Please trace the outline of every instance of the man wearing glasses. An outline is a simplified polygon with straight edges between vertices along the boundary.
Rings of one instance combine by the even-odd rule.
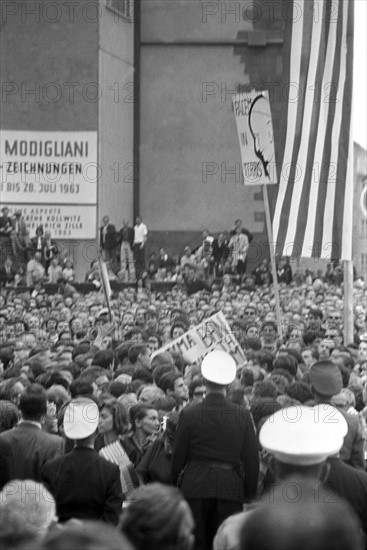
[[[243,313],[243,319],[247,321],[253,321],[256,319],[257,313],[256,309],[252,306],[247,306],[249,307],[246,307]]]
[[[196,376],[191,382],[188,389],[189,393],[189,404],[194,405],[202,402],[205,397],[206,393],[206,388],[202,377]]]

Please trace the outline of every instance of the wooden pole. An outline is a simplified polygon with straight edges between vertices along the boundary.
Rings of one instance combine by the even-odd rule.
[[[344,328],[344,346],[354,342],[354,331],[353,324],[354,326],[353,311],[353,261],[344,261]]]
[[[274,248],[273,236],[272,227],[269,204],[267,189],[267,185],[262,185],[263,196],[267,229],[269,244],[271,265],[272,271],[274,289],[276,310],[276,314],[278,330],[278,335],[282,340],[282,324],[278,284],[277,277]]]
[[[102,288],[106,301],[109,314],[110,322],[112,322],[113,318],[110,300],[110,287],[108,277],[108,273],[106,264],[102,260],[100,254],[98,257],[100,277],[101,278]]]

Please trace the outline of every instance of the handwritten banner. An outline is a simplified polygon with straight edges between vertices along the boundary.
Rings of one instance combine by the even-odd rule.
[[[220,312],[215,314],[181,336],[158,350],[152,356],[152,358],[159,353],[174,351],[182,353],[185,359],[192,363],[201,361],[209,351],[216,349],[222,350],[230,353],[235,360],[237,365],[240,365],[247,362],[244,352],[233,334],[223,313]]]
[[[248,93],[236,94],[233,98],[233,103],[237,126],[241,153],[243,175],[245,185],[258,185],[277,184],[277,179],[272,121],[268,91],[258,91],[254,90]]]

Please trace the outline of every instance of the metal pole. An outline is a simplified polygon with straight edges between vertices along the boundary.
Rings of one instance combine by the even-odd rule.
[[[267,185],[262,185],[263,196],[267,229],[269,244],[271,265],[272,271],[274,289],[276,310],[276,314],[278,330],[278,334],[281,339],[282,337],[282,333],[281,314],[279,294],[279,288],[277,278],[276,265],[275,260],[273,236],[268,196],[267,189]]]

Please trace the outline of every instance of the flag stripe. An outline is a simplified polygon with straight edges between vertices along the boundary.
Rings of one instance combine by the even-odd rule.
[[[353,216],[353,195],[354,191],[353,170],[353,146],[351,126],[352,113],[353,79],[348,74],[345,81],[344,96],[346,98],[342,121],[342,132],[349,128],[349,140],[347,140],[344,149],[340,143],[339,150],[337,182],[343,182],[345,186],[337,185],[334,216],[334,219],[339,219],[344,221],[342,223],[334,225],[333,242],[341,244],[341,251],[338,257],[347,260],[352,258],[352,238]],[[345,17],[347,18],[347,26],[345,40],[343,44],[344,53],[346,57],[346,67],[353,63],[353,52],[352,48],[347,48],[347,45],[353,35],[354,17],[354,3],[344,0]],[[341,197],[341,191],[344,186],[344,192]],[[341,210],[342,201],[343,199],[343,210]]]
[[[309,186],[310,192],[308,198],[303,194],[301,203],[305,206],[301,210],[301,223],[305,225],[303,239],[302,256],[306,256],[311,252],[312,255],[315,251],[314,240],[314,235],[316,212],[320,188],[320,168],[323,162],[324,149],[323,145],[325,141],[328,123],[330,101],[324,102],[324,94],[325,86],[332,82],[335,55],[337,32],[337,25],[328,25],[327,44],[326,55],[322,62],[325,64],[325,70],[322,79],[321,88],[317,91],[321,92],[317,98],[318,103],[320,107],[318,129],[316,141],[313,140],[315,145],[314,150],[313,164],[309,163],[306,170],[305,183],[309,182]],[[296,236],[296,241],[300,242],[301,236],[298,232]],[[311,141],[314,136],[310,136]],[[338,3],[335,8],[338,9]],[[306,207],[308,202],[308,210]]]
[[[312,0],[307,5],[307,9],[303,9],[303,3],[294,2],[293,9],[292,20],[297,21],[300,8],[303,19],[293,25],[293,35],[292,48],[296,43],[298,50],[292,50],[292,59],[294,66],[291,76],[290,82],[292,87],[296,87],[298,91],[298,97],[296,101],[297,109],[293,109],[289,119],[290,123],[289,127],[294,128],[294,135],[290,143],[291,151],[291,158],[283,160],[283,166],[281,174],[282,178],[281,183],[283,183],[285,190],[285,196],[281,212],[279,232],[276,239],[278,244],[277,251],[280,254],[292,255],[294,246],[294,237],[291,242],[287,238],[288,223],[291,217],[290,213],[292,202],[294,187],[300,184],[302,176],[302,169],[297,163],[297,157],[301,141],[305,103],[304,99],[306,90],[310,59],[309,50],[306,48],[302,48],[302,43],[307,43],[310,48],[312,37],[310,34],[312,27],[312,22],[314,3]],[[298,55],[301,59],[301,64],[297,64],[297,59]],[[293,99],[289,98],[289,103],[293,104]]]
[[[320,169],[316,176],[320,181],[316,211],[314,230],[312,237],[313,239],[313,249],[312,256],[318,258],[322,256],[322,244],[324,229],[324,213],[326,201],[327,185],[329,175],[331,156],[331,151],[332,147],[331,138],[337,104],[336,100],[327,102],[329,109],[325,139],[323,147],[323,154]],[[343,18],[338,10],[339,17],[337,27],[336,47],[332,77],[329,83],[337,83],[339,80],[341,61],[340,55],[341,55],[340,47],[343,24]],[[323,103],[326,97],[323,95]],[[323,89],[323,94],[325,93]]]
[[[331,151],[327,189],[323,223],[323,233],[321,254],[321,258],[340,258],[342,255],[341,247],[342,243],[340,238],[343,227],[342,221],[343,217],[345,186],[345,176],[349,138],[348,125],[343,127],[342,122],[343,112],[350,101],[345,101],[344,88],[347,74],[346,71],[346,43],[348,12],[347,5],[348,0],[342,0],[340,3],[340,10],[342,18],[342,33],[339,40],[340,56],[340,65],[339,80],[331,83],[334,87],[337,81],[337,90],[335,115],[331,138],[332,147]],[[348,132],[346,144],[343,138],[344,130]],[[344,171],[344,177],[340,177]]]
[[[288,101],[287,118],[286,137],[283,160],[279,177],[279,187],[273,220],[273,233],[277,246],[281,247],[279,231],[285,226],[283,222],[281,226],[281,217],[287,189],[288,180],[286,176],[286,171],[292,160],[292,156],[294,141],[296,137],[296,125],[297,117],[297,110],[301,107],[299,101]],[[288,37],[290,34],[290,41],[291,47],[286,53],[288,57],[285,61],[286,66],[289,67],[289,83],[295,83],[299,82],[302,49],[304,13],[302,9],[302,17],[292,26],[288,25]]]
[[[348,166],[352,166],[350,141],[352,76],[353,62],[353,0],[310,0],[293,5],[295,15],[302,6],[302,22],[293,17],[291,41],[290,82],[299,84],[304,93],[297,105],[288,103],[286,140],[273,219],[273,231],[278,253],[290,255],[290,250],[294,256],[350,259],[351,253],[352,199],[353,183],[348,174]]]
[[[315,104],[315,83],[317,83],[317,76],[318,58],[321,46],[322,28],[322,24],[312,24],[314,17],[314,13],[310,10],[306,10],[307,18],[307,23],[311,20],[311,24],[308,24],[308,34],[304,37],[304,51],[310,51],[309,62],[306,87],[303,89],[302,94],[305,105],[302,128],[301,141],[296,160],[298,170],[300,171],[300,180],[294,183],[292,199],[290,210],[291,215],[289,219],[288,228],[286,238],[286,243],[294,243],[297,225],[299,222],[299,211],[301,195],[304,185],[306,170],[308,163],[308,154],[309,150],[307,145],[311,135],[315,131],[312,127],[312,120],[313,108]],[[323,12],[324,10],[324,2],[319,3]],[[308,2],[303,5],[308,5]]]

